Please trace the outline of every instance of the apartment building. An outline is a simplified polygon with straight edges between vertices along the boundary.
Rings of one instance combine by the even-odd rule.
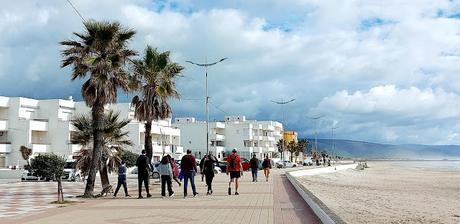
[[[245,116],[226,116],[223,121],[219,121],[209,122],[209,151],[213,153],[218,159],[222,159],[231,152],[232,148],[237,148],[240,155],[245,158],[250,158],[252,154],[256,154],[259,159],[266,155],[273,156],[277,149],[276,144],[279,139],[282,139],[283,126],[280,122],[272,121],[266,121],[246,120]],[[206,153],[206,123],[202,121],[198,121],[192,117],[185,117],[183,118],[176,118],[172,126],[180,129],[182,135],[181,144],[184,148],[192,150],[195,155],[199,158]]]
[[[19,150],[20,146],[22,145],[32,148],[33,156],[40,153],[51,152],[67,157],[76,155],[82,146],[70,143],[71,136],[76,131],[71,122],[75,115],[89,113],[90,110],[84,102],[75,102],[70,98],[66,100],[60,99],[41,100],[19,97],[8,97],[0,96],[0,167],[22,166],[26,163],[23,159]],[[154,158],[158,160],[163,153],[170,154],[180,157],[182,154],[182,147],[180,147],[180,130],[176,128],[171,128],[171,119],[155,122],[152,126],[152,138],[154,153]],[[128,118],[132,120],[126,128],[129,133],[129,139],[133,142],[133,146],[126,148],[138,154],[144,147],[144,137],[145,135],[144,124],[134,119],[134,112],[130,107],[130,103],[120,103],[106,106],[106,110],[111,110],[120,111],[120,118]]]

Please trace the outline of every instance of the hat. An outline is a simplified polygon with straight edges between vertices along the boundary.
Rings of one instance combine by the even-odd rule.
[[[235,153],[237,152],[237,149],[235,148],[233,148],[232,152]]]

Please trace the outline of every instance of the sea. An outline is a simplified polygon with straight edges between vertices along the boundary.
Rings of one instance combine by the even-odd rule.
[[[394,161],[393,164],[397,166],[415,168],[430,169],[434,170],[451,171],[460,171],[460,160],[417,160],[413,161]]]

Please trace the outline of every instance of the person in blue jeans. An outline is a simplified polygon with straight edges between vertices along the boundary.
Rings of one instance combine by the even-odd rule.
[[[258,171],[259,167],[259,161],[256,157],[256,154],[253,154],[253,158],[251,159],[249,163],[250,163],[250,166],[252,174],[253,182],[257,182]]]
[[[193,193],[194,198],[195,197],[199,194],[196,191],[196,189],[194,179],[195,175],[197,171],[196,160],[194,156],[192,154],[190,149],[187,149],[187,154],[182,157],[181,162],[181,172],[183,173],[184,183],[184,198],[188,197],[187,196],[188,181],[190,180],[191,185]]]
[[[124,161],[121,161],[121,163],[119,167],[118,168],[118,182],[117,187],[113,196],[115,198],[121,186],[123,186],[125,194],[125,197],[130,197],[130,195],[128,193],[126,179],[127,168]]]

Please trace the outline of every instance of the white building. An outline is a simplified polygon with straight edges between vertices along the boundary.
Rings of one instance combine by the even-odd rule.
[[[0,167],[22,166],[26,163],[23,159],[19,150],[20,146],[23,145],[31,148],[34,155],[40,153],[51,152],[65,156],[72,156],[79,152],[81,147],[78,145],[70,144],[70,140],[72,133],[75,129],[71,124],[72,117],[76,115],[89,113],[90,109],[86,106],[84,102],[74,102],[71,98],[67,100],[58,99],[44,100],[38,100],[20,97],[6,97],[0,96]],[[171,128],[171,119],[155,122],[152,126],[152,139],[155,159],[158,159],[163,153],[182,155],[182,147],[180,147],[180,130],[176,128]],[[130,104],[124,103],[106,106],[106,110],[112,109],[120,112],[120,117],[132,119],[131,123],[127,127],[129,134],[129,139],[133,142],[133,146],[127,149],[139,153],[144,147],[144,124],[133,119],[134,113],[130,108]]]
[[[266,155],[272,156],[277,150],[276,144],[278,140],[282,138],[283,127],[281,123],[274,121],[264,121],[246,120],[245,116],[226,116],[224,121],[213,122],[209,122],[209,151],[216,155],[218,159],[221,159],[230,153],[233,148],[237,148],[240,155],[245,158],[250,158],[252,154],[256,154],[259,159]],[[176,118],[172,126],[180,129],[182,134],[181,145],[187,149],[191,149],[196,156],[200,157],[206,153],[206,123],[202,121],[197,121],[192,117]]]

